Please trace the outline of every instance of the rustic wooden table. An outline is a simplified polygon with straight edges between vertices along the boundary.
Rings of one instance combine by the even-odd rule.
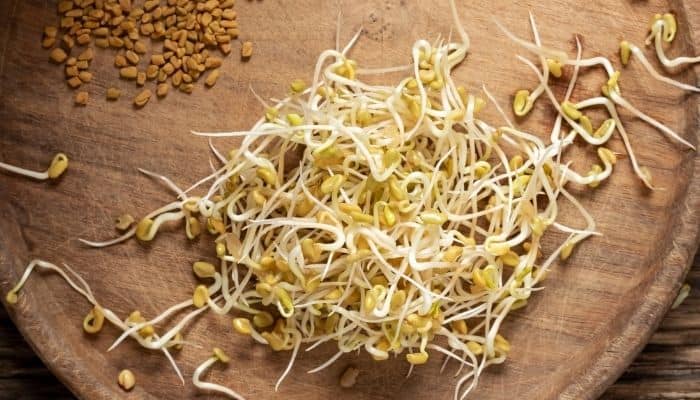
[[[695,257],[694,264],[687,278],[687,282],[693,287],[690,295],[682,305],[669,313],[646,347],[624,374],[603,396],[602,400],[675,399],[700,399],[700,254]],[[75,398],[45,367],[25,342],[8,317],[4,309],[0,306],[0,397],[10,399],[51,399],[58,400]]]

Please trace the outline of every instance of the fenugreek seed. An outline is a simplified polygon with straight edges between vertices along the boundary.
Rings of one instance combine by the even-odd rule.
[[[210,278],[214,277],[216,273],[216,269],[213,264],[207,262],[199,261],[194,263],[193,264],[193,271],[196,276],[200,278]]]
[[[47,49],[52,47],[55,43],[56,42],[56,38],[52,37],[44,37],[42,40],[42,47]]]
[[[168,75],[165,71],[161,70],[158,71],[158,76],[157,78],[158,82],[164,82],[167,80],[168,76]]]
[[[102,328],[104,323],[104,314],[103,310],[99,305],[95,305],[92,310],[88,313],[84,319],[83,324],[83,328],[85,332],[91,334],[95,334],[99,332]]]
[[[89,62],[86,60],[80,60],[76,62],[76,67],[81,70],[85,70],[89,68]]]
[[[65,74],[67,78],[78,76],[79,72],[78,68],[74,65],[75,66],[67,66],[65,69]]]
[[[93,35],[97,37],[101,37],[104,38],[108,36],[110,32],[108,27],[101,27],[100,28],[94,29],[92,32]]]
[[[129,79],[136,79],[138,73],[138,69],[137,68],[133,66],[128,66],[130,67],[124,67],[120,69],[120,75],[122,78]]]
[[[85,60],[90,61],[93,59],[94,55],[93,49],[92,48],[88,48],[79,55],[78,55],[77,59],[78,61]]]
[[[561,103],[561,108],[563,113],[568,117],[573,120],[579,120],[583,115],[574,104],[568,101],[564,101],[566,102]]]
[[[359,373],[359,369],[351,366],[344,371],[340,379],[339,383],[341,387],[346,388],[351,388],[356,384]]]
[[[54,26],[45,26],[43,32],[45,37],[55,38],[57,37],[58,29]]]
[[[128,62],[125,56],[121,54],[119,54],[115,56],[114,63],[115,67],[122,68],[128,66]]]
[[[132,390],[136,383],[134,374],[130,370],[126,369],[120,372],[118,376],[118,384],[124,391],[128,391]]]
[[[137,73],[136,82],[138,86],[142,86],[145,84],[146,78],[146,73],[142,71],[140,71]]]
[[[64,29],[68,29],[74,26],[74,18],[72,17],[62,17],[60,21],[60,27]]]
[[[245,41],[242,45],[241,50],[241,57],[243,60],[247,60],[252,56],[253,50],[253,43],[249,41]]]
[[[75,43],[74,38],[69,35],[64,35],[61,40],[61,46],[67,50],[73,49],[72,48],[74,47]]]
[[[171,82],[174,87],[177,87],[182,83],[183,79],[183,73],[180,69],[173,74],[173,75],[171,79]]]
[[[209,57],[205,60],[204,64],[206,69],[211,69],[218,68],[222,65],[222,61],[220,58],[214,57]]]
[[[107,89],[106,94],[106,98],[113,101],[118,100],[122,92],[118,89],[113,87],[111,87]]]
[[[254,315],[253,319],[253,323],[256,327],[261,328],[266,328],[273,325],[274,321],[274,320],[273,316],[269,313],[264,311]]]
[[[143,107],[150,100],[151,96],[151,91],[147,89],[146,89],[141,92],[135,97],[133,102],[135,106],[139,107]]]
[[[209,87],[211,87],[215,85],[218,79],[219,75],[219,69],[213,69],[208,75],[205,81],[205,84]]]
[[[249,319],[245,318],[235,318],[232,323],[234,330],[239,333],[245,335],[249,335],[252,333],[252,329],[251,324]]]
[[[67,80],[67,84],[72,88],[74,89],[80,87],[82,83],[82,82],[78,76],[74,76]]]
[[[120,38],[112,36],[111,35],[108,39],[108,40],[110,47],[117,48],[122,48],[124,45],[124,41]]]
[[[91,39],[89,34],[82,34],[78,36],[76,40],[80,45],[88,45],[86,44],[90,43]]]
[[[192,297],[193,305],[197,308],[203,308],[207,303],[208,298],[209,300],[209,295],[207,287],[203,285],[198,285],[195,289]]]
[[[428,360],[428,353],[426,352],[421,352],[419,353],[410,353],[406,355],[406,359],[410,364],[414,365],[418,365],[425,364]]]
[[[151,56],[151,64],[159,66],[165,64],[165,60],[162,54],[155,54]]]
[[[73,1],[69,0],[64,0],[66,1],[60,1],[58,4],[58,11],[61,15],[62,14],[69,11],[73,9]]]
[[[513,103],[513,110],[516,115],[520,117],[525,116],[532,109],[533,103],[530,97],[530,92],[524,89],[516,92]]]
[[[158,72],[159,72],[158,66],[154,65],[149,65],[146,70],[146,75],[147,79],[151,80],[156,78],[158,76]]]
[[[78,75],[79,78],[83,83],[87,83],[91,81],[92,77],[92,73],[91,73],[87,71],[80,71]]]
[[[103,48],[107,48],[109,47],[109,43],[108,39],[104,38],[96,38],[95,41],[95,45],[98,47]]]
[[[54,48],[50,53],[49,57],[51,61],[58,64],[62,63],[66,60],[67,56],[66,52],[63,49],[59,48]]]
[[[128,50],[125,55],[125,57],[130,63],[134,65],[138,64],[140,59],[138,55],[133,51],[132,50]]]
[[[624,40],[620,42],[620,56],[622,65],[625,66],[629,63],[630,58],[631,54],[631,47],[628,41]]]
[[[556,78],[558,78],[562,76],[562,65],[560,61],[558,60],[551,59],[547,59],[546,61],[548,69],[551,75],[555,77]]]
[[[174,66],[169,62],[167,63],[161,67],[161,71],[165,72],[169,77],[175,70]]]

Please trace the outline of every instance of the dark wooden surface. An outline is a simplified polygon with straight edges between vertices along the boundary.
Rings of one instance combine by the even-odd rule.
[[[668,313],[658,330],[652,337],[649,343],[624,374],[601,398],[606,400],[677,399],[700,399],[700,253],[695,258],[693,267],[686,278],[692,287],[690,295],[680,307]],[[46,368],[25,342],[8,317],[4,309],[0,306],[0,398],[15,399],[75,399],[72,395]]]

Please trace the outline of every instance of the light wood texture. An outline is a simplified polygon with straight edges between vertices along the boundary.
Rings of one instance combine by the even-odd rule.
[[[208,242],[188,243],[179,226],[162,233],[154,243],[146,246],[133,242],[103,250],[88,250],[75,239],[113,237],[112,218],[123,212],[141,215],[170,200],[164,188],[135,172],[138,166],[164,174],[185,186],[209,172],[207,142],[188,134],[188,130],[227,130],[248,128],[262,110],[247,90],[250,84],[264,97],[282,94],[293,77],[310,78],[317,53],[334,45],[336,3],[318,0],[238,2],[243,37],[255,41],[255,57],[243,65],[233,56],[224,64],[224,74],[214,89],[197,88],[191,96],[173,94],[136,112],[127,100],[137,89],[118,80],[110,58],[98,51],[94,82],[87,86],[92,99],[88,108],[74,108],[71,93],[62,82],[62,70],[46,62],[47,54],[38,47],[42,26],[55,22],[54,2],[31,0],[0,3],[0,132],[0,160],[39,169],[60,149],[72,157],[70,172],[57,184],[33,183],[4,173],[0,177],[0,289],[4,294],[33,256],[68,263],[85,276],[102,303],[123,315],[138,307],[147,317],[190,295],[194,280],[188,268],[191,262],[213,253]],[[614,177],[595,191],[576,189],[605,235],[583,243],[567,263],[554,268],[543,291],[534,296],[529,307],[514,314],[503,330],[514,346],[508,363],[485,372],[472,398],[497,399],[516,394],[520,399],[579,399],[596,397],[621,374],[650,336],[673,299],[697,246],[700,202],[700,157],[678,146],[641,122],[624,116],[638,156],[665,190],[650,193],[642,188],[625,159],[618,163]],[[496,30],[491,18],[496,16],[518,34],[529,37],[527,10],[532,10],[538,18],[544,43],[574,52],[573,33],[582,35],[587,56],[602,54],[614,58],[622,36],[641,45],[650,14],[673,8],[680,16],[680,32],[672,53],[695,54],[700,14],[689,2],[607,2],[599,0],[588,2],[474,2],[460,1],[460,14],[474,40],[470,56],[455,77],[477,92],[484,82],[504,105],[516,89],[535,86],[536,79],[513,56],[522,52]],[[273,391],[274,383],[286,365],[289,355],[273,353],[232,332],[229,317],[208,316],[187,330],[188,339],[204,348],[188,347],[175,357],[187,377],[216,344],[234,357],[228,370],[215,368],[209,379],[234,387],[249,398],[321,399],[452,398],[454,364],[440,375],[438,356],[405,380],[408,367],[401,359],[375,364],[366,355],[346,357],[322,373],[311,375],[304,373],[335,353],[330,346],[303,355],[278,394]],[[190,384],[182,387],[163,356],[127,343],[110,353],[104,352],[118,332],[109,328],[96,338],[84,337],[79,324],[89,307],[54,275],[34,276],[9,314],[32,346],[69,389],[84,399],[133,398],[189,398],[196,393]],[[366,33],[353,52],[359,62],[371,66],[405,64],[412,40],[451,34],[447,2],[373,1],[341,2],[343,43],[363,25]],[[628,99],[698,144],[698,99],[651,80],[636,62],[622,77],[622,89]],[[543,100],[523,125],[531,131],[546,134],[553,113]],[[341,391],[336,379],[350,362],[362,369],[357,388]],[[115,384],[118,370],[132,368],[140,384],[127,396]],[[574,98],[598,93],[602,73],[586,73]],[[126,89],[127,98],[116,104],[105,104],[104,90],[115,83]],[[592,153],[583,146],[570,153],[580,170],[588,167]],[[563,207],[563,219],[575,222],[573,209]],[[695,82],[695,73],[679,73],[678,79]],[[498,117],[491,106],[483,117],[496,122]],[[621,141],[614,138],[610,147],[622,153]],[[565,81],[555,83],[557,94],[565,90]],[[563,239],[553,234],[551,243]]]

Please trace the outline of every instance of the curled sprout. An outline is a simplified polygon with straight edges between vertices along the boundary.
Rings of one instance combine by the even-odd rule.
[[[59,153],[55,155],[46,171],[41,172],[35,171],[5,163],[0,162],[0,168],[13,173],[37,180],[42,180],[57,179],[65,172],[68,167],[68,158],[64,153]]]

